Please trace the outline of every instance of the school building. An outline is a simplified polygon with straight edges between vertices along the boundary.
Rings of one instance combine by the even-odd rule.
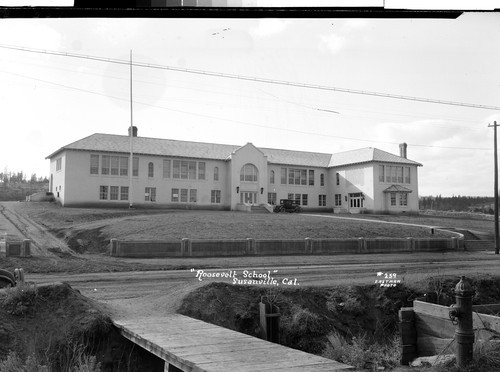
[[[50,190],[62,206],[94,206],[120,206],[177,208],[190,209],[250,210],[257,207],[272,211],[274,205],[279,204],[281,199],[293,199],[298,201],[304,211],[325,211],[337,213],[404,213],[418,212],[418,168],[421,164],[407,158],[407,147],[405,143],[399,145],[399,156],[371,147],[331,154],[255,147],[251,142],[241,146],[150,138],[137,136],[137,128],[133,126],[132,135],[118,135],[97,133],[62,147],[47,157],[50,161]],[[132,144],[132,162],[130,162],[130,144]]]

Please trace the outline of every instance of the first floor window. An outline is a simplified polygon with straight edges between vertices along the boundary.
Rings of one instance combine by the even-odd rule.
[[[341,206],[342,204],[342,195],[340,194],[335,194],[335,206]]]
[[[221,201],[221,190],[211,190],[211,203],[220,203]]]
[[[298,203],[299,204],[300,204],[301,198],[301,194],[295,194],[295,198],[294,198]]]
[[[150,187],[146,187],[145,190],[145,201],[149,201],[154,202],[156,201],[156,188]]]
[[[326,195],[319,195],[319,206],[326,206]]]
[[[119,188],[118,186],[110,186],[110,200],[118,200]]]
[[[188,189],[181,189],[180,200],[182,202],[186,203],[188,200]]]
[[[100,197],[99,195],[100,200],[107,200],[108,198],[108,186],[100,186]]]
[[[128,200],[129,192],[129,187],[125,186],[122,186],[120,189],[120,200]]]
[[[308,204],[308,194],[302,194],[302,204],[303,206],[307,206]]]
[[[273,192],[271,193],[272,192],[268,193],[268,204],[275,205],[276,205],[277,195],[277,194]]]
[[[292,193],[288,193],[288,198],[289,200],[293,200],[294,198],[294,194]]]
[[[179,189],[175,188],[172,189],[171,200],[173,202],[179,202]]]
[[[189,202],[196,203],[197,199],[197,189],[190,189],[189,192]]]
[[[408,194],[406,193],[400,193],[400,206],[407,206],[408,204]]]
[[[390,200],[391,206],[396,206],[396,193],[390,193]]]

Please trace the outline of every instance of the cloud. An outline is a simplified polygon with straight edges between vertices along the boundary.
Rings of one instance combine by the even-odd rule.
[[[290,25],[291,21],[287,20],[275,19],[261,19],[256,27],[250,30],[250,34],[255,37],[259,37],[262,38],[267,37],[281,33],[285,31]]]
[[[319,50],[322,52],[328,52],[334,54],[338,52],[346,45],[347,41],[345,37],[335,34],[330,34],[328,35],[319,35]]]
[[[48,25],[52,22],[49,20],[44,20],[34,19],[27,21],[23,19],[9,19],[7,20],[3,20],[0,24],[0,44],[12,45],[33,48],[58,50],[62,44],[63,35]]]

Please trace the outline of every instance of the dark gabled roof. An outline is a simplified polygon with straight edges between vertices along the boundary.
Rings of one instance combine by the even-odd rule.
[[[374,161],[420,165],[422,164],[376,149],[369,148],[344,152],[332,155],[332,154],[288,150],[264,148],[258,148],[267,158],[269,163],[284,165],[290,165],[316,167],[324,168],[350,164],[362,163]],[[243,146],[162,139],[142,137],[133,137],[133,154],[165,156],[219,160],[227,160],[232,154]],[[129,153],[130,136],[97,133],[67,145],[46,157],[52,158],[64,150],[73,150],[118,153]]]

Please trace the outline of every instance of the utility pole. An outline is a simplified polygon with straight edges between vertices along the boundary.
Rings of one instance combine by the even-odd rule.
[[[494,127],[494,203],[495,203],[494,207],[495,239],[495,254],[499,254],[499,243],[500,245],[499,238],[499,213],[498,208],[499,204],[498,195],[498,168],[497,145],[497,126],[498,126],[495,120],[493,125],[489,125],[488,127]]]
[[[129,199],[129,208],[133,208],[133,196],[132,198],[133,190],[133,128],[134,130],[133,123],[133,111],[132,88],[132,50],[130,50],[130,113],[131,117],[130,117],[129,140],[129,148],[130,152],[129,165],[129,193],[128,197]]]

